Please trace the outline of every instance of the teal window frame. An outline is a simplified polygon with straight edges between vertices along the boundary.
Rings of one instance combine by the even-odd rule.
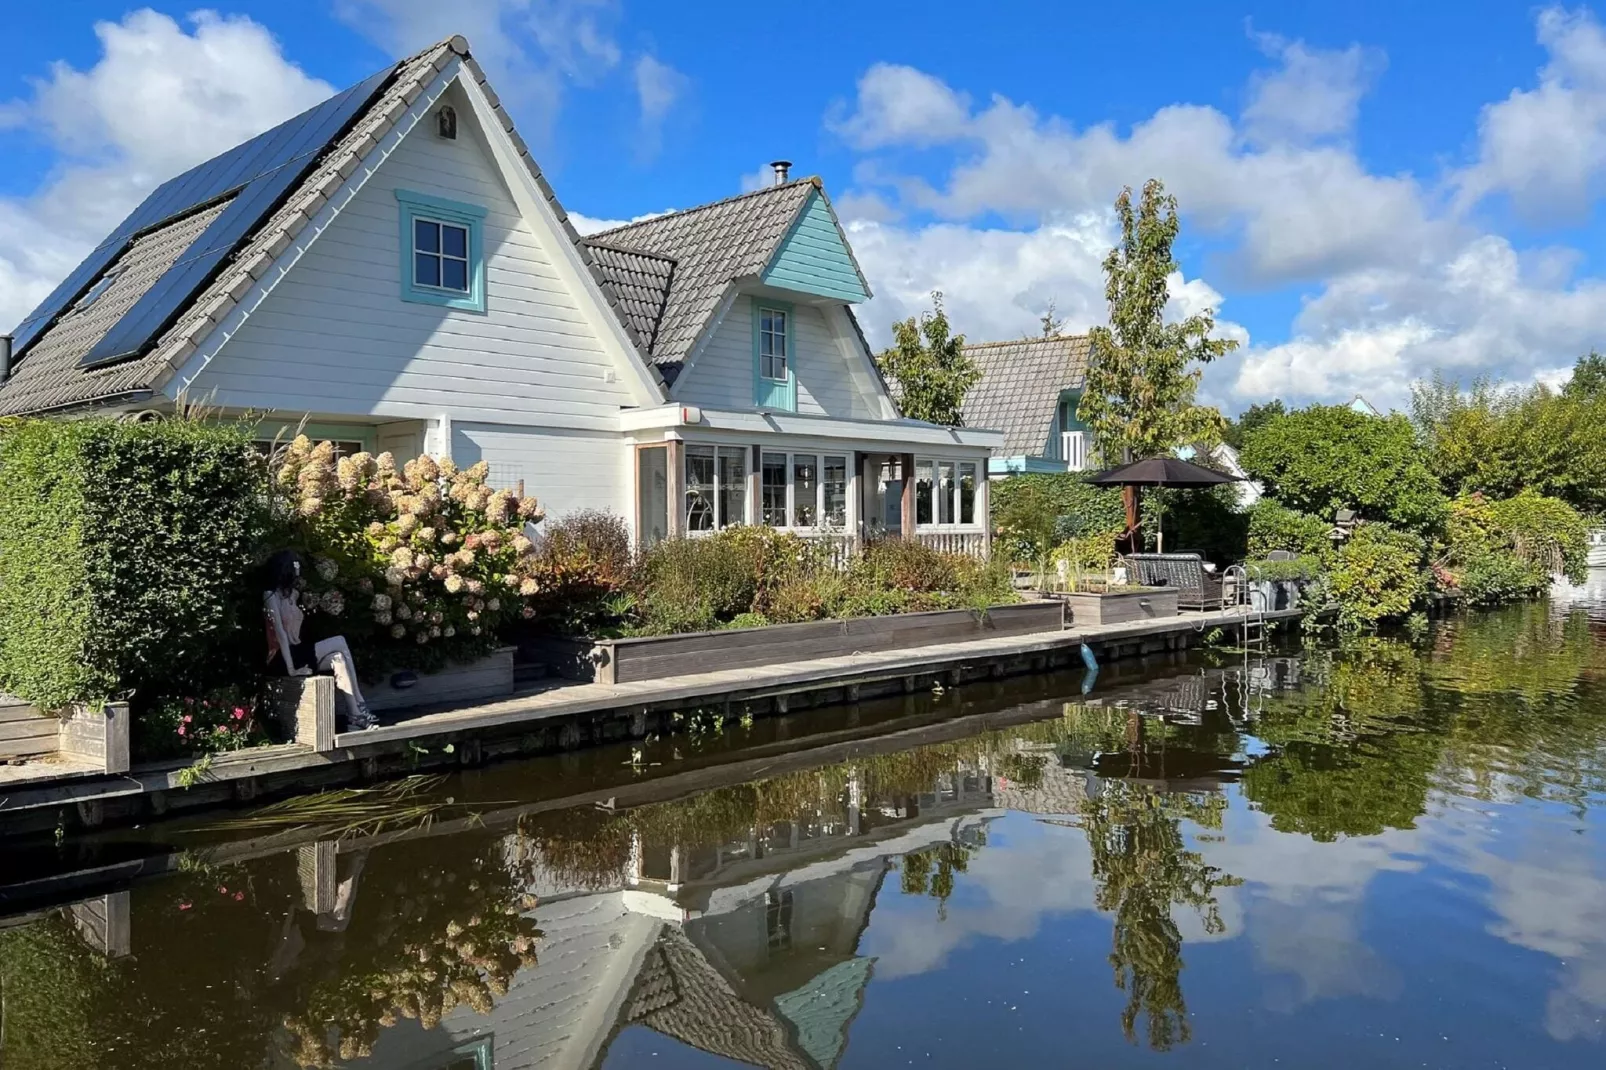
[[[485,269],[483,251],[483,223],[488,211],[483,207],[405,190],[397,189],[394,194],[399,206],[401,300],[483,314],[486,310]],[[418,283],[416,276],[415,222],[420,220],[459,227],[467,230],[467,292],[445,287]]]
[[[796,412],[797,350],[795,339],[795,308],[790,302],[756,298],[751,298],[752,342],[755,407],[790,412]],[[787,377],[783,380],[763,375],[762,328],[763,313],[767,310],[783,313],[785,317],[784,345]]]

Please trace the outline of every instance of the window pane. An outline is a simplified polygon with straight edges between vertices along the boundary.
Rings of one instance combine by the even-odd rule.
[[[939,462],[939,482],[937,490],[938,522],[944,524],[954,523],[955,471],[954,461]]]
[[[423,252],[440,252],[440,244],[439,225],[423,220],[415,220],[415,250]]]
[[[460,227],[443,225],[441,229],[442,250],[445,254],[467,260],[467,230]]]
[[[440,276],[440,261],[438,257],[425,253],[416,253],[415,258],[415,272],[414,281],[416,285],[431,286],[439,286],[441,281]]]
[[[835,457],[827,456],[824,460],[823,470],[824,508],[824,524],[834,527],[844,527],[846,523],[847,483],[847,463],[845,457]]]
[[[774,527],[787,527],[786,491],[787,475],[786,454],[764,453],[762,457],[761,488],[762,523]]]
[[[467,262],[444,257],[441,262],[442,278],[442,287],[467,292],[469,289],[467,273]]]
[[[775,352],[783,355],[787,352],[785,346],[786,334],[786,314],[780,311],[772,312],[773,331],[775,335]]]
[[[686,527],[688,531],[701,531],[712,530],[715,525],[715,465],[714,448],[710,446],[687,446],[686,451]]]
[[[745,523],[747,494],[746,468],[748,453],[746,448],[723,447],[718,450],[719,472],[719,526],[724,527]]]
[[[800,527],[813,527],[818,525],[818,459],[816,455],[799,455],[793,456],[793,494],[796,525]]]
[[[915,491],[916,525],[933,523],[934,475],[934,463],[930,460],[920,460],[916,466],[916,486]]]
[[[973,463],[962,463],[959,467],[960,474],[959,497],[960,501],[959,522],[963,524],[971,524],[976,522],[975,510],[977,487],[977,466]]]
[[[638,452],[638,504],[640,529],[638,536],[643,545],[651,545],[666,537],[668,530],[669,501],[668,492],[667,448],[642,448]]]

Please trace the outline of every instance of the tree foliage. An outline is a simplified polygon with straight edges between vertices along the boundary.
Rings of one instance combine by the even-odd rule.
[[[1571,381],[1559,393],[1543,385],[1508,389],[1480,379],[1464,390],[1439,375],[1413,389],[1413,419],[1419,429],[1429,466],[1451,496],[1478,493],[1497,498],[1511,498],[1524,489],[1562,500],[1584,513],[1606,514],[1606,436],[1599,434],[1606,418],[1606,359],[1593,353],[1577,361]]]
[[[901,413],[906,417],[946,426],[963,426],[961,407],[964,397],[981,377],[980,369],[964,352],[964,334],[951,334],[940,292],[933,292],[933,310],[893,324],[894,344],[876,357],[877,366],[891,384]]]
[[[1448,505],[1436,479],[1425,464],[1413,426],[1403,415],[1383,417],[1358,413],[1346,406],[1313,406],[1272,418],[1248,434],[1240,458],[1244,467],[1283,506],[1330,521],[1339,508],[1355,509],[1363,519],[1386,522],[1408,530],[1430,533],[1442,525]]]
[[[1111,250],[1104,263],[1110,323],[1090,330],[1091,349],[1086,384],[1077,414],[1090,428],[1101,456],[1108,462],[1160,455],[1184,443],[1215,443],[1220,437],[1224,421],[1217,410],[1194,401],[1203,365],[1236,348],[1234,340],[1212,338],[1214,315],[1209,309],[1175,322],[1167,322],[1168,280],[1179,269],[1171,251],[1179,231],[1176,201],[1156,178],[1146,182],[1135,210],[1130,189],[1124,189],[1114,205],[1123,231],[1120,244]]]
[[[1222,438],[1225,443],[1235,449],[1242,449],[1246,435],[1276,417],[1286,414],[1287,410],[1282,399],[1274,399],[1269,402],[1252,405],[1237,418],[1227,422]]]

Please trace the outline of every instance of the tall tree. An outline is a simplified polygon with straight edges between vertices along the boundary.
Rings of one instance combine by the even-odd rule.
[[[1171,251],[1180,229],[1175,198],[1165,193],[1160,179],[1146,181],[1135,211],[1130,187],[1123,189],[1114,206],[1123,231],[1120,244],[1111,250],[1104,263],[1110,324],[1089,331],[1091,347],[1087,379],[1077,415],[1092,430],[1097,450],[1107,464],[1165,454],[1184,442],[1210,445],[1220,440],[1225,421],[1215,408],[1198,404],[1195,399],[1203,365],[1237,348],[1237,341],[1210,337],[1215,322],[1210,309],[1171,323],[1165,319],[1169,276],[1179,269]],[[1137,502],[1134,487],[1127,494],[1129,533],[1137,528]]]
[[[1104,263],[1110,325],[1090,330],[1091,356],[1079,416],[1092,429],[1102,456],[1109,462],[1159,455],[1185,442],[1218,441],[1225,422],[1217,410],[1194,401],[1203,365],[1237,348],[1236,340],[1211,338],[1215,318],[1209,309],[1175,322],[1165,321],[1169,276],[1179,269],[1171,251],[1180,229],[1176,201],[1156,178],[1145,183],[1135,211],[1130,188],[1124,189],[1114,205],[1123,231],[1120,244],[1111,250]]]
[[[902,416],[946,426],[963,426],[961,407],[965,395],[981,376],[980,369],[964,354],[964,336],[950,334],[950,326],[943,307],[942,293],[932,293],[933,310],[893,324],[894,344],[876,357],[877,367],[891,383]]]
[[[1228,421],[1222,433],[1222,440],[1231,447],[1241,450],[1248,434],[1277,416],[1284,415],[1287,411],[1284,402],[1279,398],[1265,403],[1253,404],[1236,419]]]

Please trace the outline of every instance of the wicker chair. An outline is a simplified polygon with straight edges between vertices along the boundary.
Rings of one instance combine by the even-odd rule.
[[[1179,608],[1200,610],[1225,608],[1228,602],[1222,577],[1205,572],[1202,556],[1195,553],[1176,553],[1148,554],[1128,554],[1124,560],[1134,572],[1136,582],[1143,586],[1174,587],[1179,590]]]

